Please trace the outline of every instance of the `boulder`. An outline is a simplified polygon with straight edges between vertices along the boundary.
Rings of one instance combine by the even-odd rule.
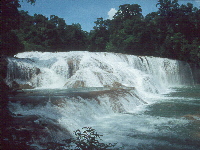
[[[32,89],[35,87],[30,86],[32,85],[26,84],[19,84],[15,81],[13,81],[11,87],[12,91],[20,90],[25,89]]]

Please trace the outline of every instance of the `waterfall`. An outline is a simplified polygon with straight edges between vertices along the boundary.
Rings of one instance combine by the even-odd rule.
[[[150,104],[151,96],[155,96],[167,92],[169,88],[177,86],[188,85],[193,85],[193,80],[191,70],[187,63],[180,61],[163,58],[144,56],[139,56],[102,52],[72,51],[74,52],[61,52],[57,53],[43,52],[26,52],[17,54],[14,58],[8,58],[8,65],[6,82],[11,87],[14,81],[20,85],[29,85],[35,89],[25,89],[24,92],[20,93],[15,96],[10,96],[9,110],[16,115],[25,116],[16,119],[22,120],[22,126],[27,126],[28,129],[34,130],[34,143],[41,146],[41,141],[37,139],[44,139],[42,143],[53,142],[60,142],[64,139],[72,135],[74,131],[88,125],[98,123],[98,120],[108,118],[108,120],[118,114],[133,114],[145,109],[146,104]],[[122,118],[121,123],[124,123]]]
[[[150,103],[152,102],[147,99],[153,98],[159,94],[167,92],[170,87],[193,84],[193,80],[190,68],[188,64],[184,62],[165,58],[160,58],[144,56],[139,56],[101,52],[88,52],[74,51],[72,52],[53,53],[47,52],[26,52],[17,54],[14,58],[8,58],[8,68],[6,81],[8,85],[12,86],[13,81],[14,81],[21,85],[26,84],[34,88],[35,95],[39,97],[39,99],[43,96],[51,103],[50,99],[57,99],[52,101],[54,102],[58,99],[70,99],[70,101],[77,99],[75,102],[79,102],[79,98],[87,101],[94,102],[99,111],[97,112],[94,110],[92,114],[98,114],[101,108],[103,112],[102,114],[117,112],[118,113],[133,113],[137,107],[143,104]],[[79,91],[78,96],[71,95],[70,93],[74,93],[75,91]],[[43,90],[43,93],[35,92],[38,90]],[[80,106],[84,111],[87,107]],[[65,105],[65,109],[72,109]],[[74,108],[77,104],[73,103]],[[54,91],[57,89],[61,91]],[[60,102],[66,104],[66,103],[62,101]]]
[[[6,83],[12,87],[15,85],[19,86],[19,92],[10,93],[8,106],[12,114],[12,123],[8,126],[9,137],[13,137],[14,140],[18,140],[28,144],[34,149],[50,149],[49,144],[53,146],[65,144],[63,140],[72,137],[75,130],[85,127],[92,127],[100,134],[104,136],[102,138],[105,143],[118,143],[116,148],[131,149],[156,149],[160,148],[165,149],[198,149],[199,145],[199,130],[198,126],[199,114],[199,89],[191,87],[194,83],[190,67],[186,62],[164,58],[145,56],[138,56],[122,54],[102,52],[72,51],[74,52],[61,52],[57,53],[45,52],[28,52],[20,53],[13,57],[8,58]],[[190,121],[183,117],[190,116],[195,117]],[[187,146],[184,142],[189,142]]]
[[[158,93],[163,92],[170,87],[189,84],[193,83],[189,65],[180,61],[161,58],[143,56],[139,56],[101,52],[94,53],[85,51],[83,52],[76,51],[74,52],[50,53],[51,52],[26,52],[17,54],[15,58],[8,58],[8,63],[7,84],[10,85],[14,81],[20,84],[28,84],[35,88],[67,88],[90,87],[112,87],[117,84],[121,86],[130,87],[135,87],[139,91],[154,93]]]

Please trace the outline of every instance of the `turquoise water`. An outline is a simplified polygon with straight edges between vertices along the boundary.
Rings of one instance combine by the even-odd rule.
[[[187,63],[171,59],[142,56],[127,55],[111,53],[96,53],[72,51],[73,52],[55,53],[26,52],[17,54],[15,58],[9,58],[6,83],[11,86],[14,80],[20,84],[28,84],[36,88],[9,96],[9,107],[12,113],[16,114],[13,125],[16,130],[26,131],[32,135],[33,146],[45,147],[48,142],[57,143],[72,135],[74,131],[83,127],[93,127],[98,133],[103,135],[104,142],[117,143],[117,148],[128,149],[148,149],[152,150],[157,149],[184,150],[195,150],[200,147],[199,114],[199,94],[200,87],[180,87],[169,89],[170,93],[163,95],[155,94],[168,91],[167,87],[172,87],[180,85],[193,85],[191,69]],[[110,89],[98,88],[93,87],[114,87]],[[85,88],[69,89],[83,86],[92,88]]]
[[[161,102],[159,102],[153,105],[149,106],[149,110],[145,113],[152,115],[154,115],[162,117],[182,117],[182,116],[190,114],[191,115],[199,114],[200,116],[200,86],[195,86],[197,87],[188,87],[176,88],[172,88],[173,92],[170,93],[165,95],[167,99],[161,100]]]
[[[189,87],[175,88],[172,90],[174,91],[169,94],[165,95],[167,99],[163,100],[161,100],[161,102],[148,106],[147,110],[144,114],[168,120],[172,119],[172,121],[168,121],[168,124],[167,124],[157,127],[158,130],[165,130],[165,135],[160,136],[156,137],[161,140],[164,140],[169,142],[169,148],[167,144],[166,143],[166,147],[162,149],[170,149],[170,147],[173,149],[196,149],[200,148],[200,86],[195,86],[197,87]],[[180,123],[176,123],[180,121]]]
[[[121,147],[122,149],[155,150],[159,149],[164,150],[195,150],[200,149],[200,85],[195,87],[185,87],[173,88],[171,93],[164,95],[164,97],[158,98],[154,104],[148,105],[141,111],[137,113],[133,114],[121,114],[110,116],[105,117],[98,120],[93,126],[104,135],[105,141],[114,142],[118,142],[118,147]]]
[[[136,106],[133,110],[134,113],[114,113],[107,111],[106,106],[96,101],[96,95],[90,95],[88,91],[101,91],[101,88],[89,89],[86,88],[82,89],[53,89],[49,90],[45,89],[26,90],[26,93],[22,93],[10,98],[10,110],[14,113],[29,116],[35,115],[42,117],[34,121],[36,123],[46,120],[55,120],[55,124],[60,124],[61,128],[66,127],[70,132],[83,127],[93,127],[98,133],[103,135],[102,139],[106,143],[117,143],[116,148],[131,150],[197,150],[200,146],[200,86],[195,87],[179,87],[171,89],[170,93],[151,99],[153,103]],[[62,139],[66,137],[59,137],[60,133],[58,134],[54,134],[53,137]],[[70,129],[71,126],[72,131]]]

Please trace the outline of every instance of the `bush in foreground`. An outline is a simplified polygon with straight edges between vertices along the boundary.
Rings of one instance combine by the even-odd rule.
[[[111,144],[110,142],[109,144],[101,143],[102,139],[99,137],[104,136],[97,133],[96,130],[91,127],[82,127],[83,131],[79,130],[74,131],[74,133],[76,137],[74,138],[68,139],[63,141],[67,144],[49,143],[47,149],[50,150],[60,150],[67,149],[90,150],[95,150],[110,149],[114,148],[117,143]]]

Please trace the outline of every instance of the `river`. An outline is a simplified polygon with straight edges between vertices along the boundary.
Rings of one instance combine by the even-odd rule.
[[[26,52],[17,54],[15,58],[8,58],[8,69],[6,83],[11,86],[15,83],[22,87],[28,87],[33,89],[24,89],[15,95],[10,95],[9,100],[9,108],[16,116],[14,127],[18,130],[29,131],[31,141],[30,145],[45,149],[44,143],[59,143],[63,140],[74,136],[73,131],[87,127],[93,127],[98,133],[103,135],[102,139],[106,143],[117,143],[116,148],[127,149],[147,149],[152,150],[157,149],[168,150],[166,149],[183,150],[195,150],[199,148],[200,138],[200,86],[195,84],[190,66],[185,62],[163,58],[159,58],[147,56],[139,56],[111,53],[107,53],[75,52],[70,52],[57,53],[43,52]]]
[[[125,149],[147,149],[151,150],[155,149],[170,150],[195,150],[199,149],[200,145],[200,85],[195,87],[185,87],[173,88],[173,91],[169,93],[158,98],[152,99],[154,101],[152,104],[140,107],[140,108],[137,112],[129,114],[114,114],[113,116],[109,116],[103,117],[93,124],[91,125],[105,136],[105,141],[114,142],[119,142],[119,146],[121,146]]]
[[[158,95],[153,98],[148,99],[148,104],[140,105],[133,107],[131,113],[117,111],[113,112],[108,106],[108,101],[102,97],[100,105],[94,98],[95,96],[91,92],[100,91],[104,88],[87,88],[62,90],[60,89],[55,90],[51,89],[41,90],[26,90],[26,94],[24,93],[19,94],[14,97],[10,97],[10,110],[16,114],[26,116],[41,116],[33,121],[36,122],[45,122],[50,124],[53,121],[61,131],[65,128],[72,134],[76,129],[80,129],[83,127],[93,127],[98,133],[103,135],[102,139],[106,143],[118,143],[116,147],[124,149],[147,149],[151,150],[156,149],[169,150],[167,149],[180,150],[195,150],[199,148],[200,144],[200,92],[199,94],[200,86],[192,87],[179,87],[170,89],[171,92],[162,95]],[[50,136],[55,138],[51,141],[58,142],[68,137],[65,132],[55,131],[55,129],[48,127],[49,132],[52,132]],[[45,138],[43,142],[48,142]]]

